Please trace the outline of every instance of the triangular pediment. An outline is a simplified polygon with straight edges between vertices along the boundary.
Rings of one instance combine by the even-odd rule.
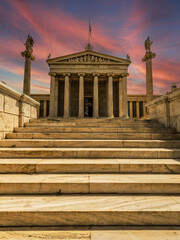
[[[85,51],[72,54],[60,57],[49,59],[47,61],[48,64],[53,64],[68,63],[66,64],[75,63],[79,64],[86,63],[84,64],[89,63],[114,63],[125,64],[129,64],[132,62],[128,59],[125,59],[112,56],[105,54],[100,53],[88,50],[89,51]]]

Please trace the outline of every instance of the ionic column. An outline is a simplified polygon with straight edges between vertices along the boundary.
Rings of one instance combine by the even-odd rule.
[[[47,107],[47,102],[48,101],[44,100],[43,105],[43,117],[46,117]]]
[[[130,118],[133,118],[133,106],[132,101],[129,101],[130,111]]]
[[[139,118],[140,117],[139,112],[139,101],[136,101],[136,117]]]
[[[54,97],[54,114],[56,118],[58,115],[58,78],[55,78],[55,82]]]
[[[119,88],[119,117],[123,117],[123,78],[121,77],[119,77],[119,86],[118,84]]]
[[[146,106],[145,108],[146,102],[143,101],[143,116],[147,115],[146,114]]]
[[[108,74],[108,100],[107,109],[108,117],[114,117],[113,112],[113,78],[114,74]]]
[[[55,78],[56,74],[54,73],[49,73],[50,77],[51,77],[50,88],[50,117],[54,118],[53,117],[55,116],[54,108],[55,94],[54,96],[55,86]]]
[[[94,73],[93,75],[94,77],[93,92],[93,116],[94,118],[98,118],[99,116],[99,107],[98,92],[98,78],[99,74],[98,73]]]
[[[127,79],[128,73],[123,74],[121,75],[123,79],[122,82],[122,90],[123,88],[122,93],[122,107],[123,105],[122,110],[122,117],[123,117],[127,118],[128,116],[128,110],[127,95]]]
[[[79,78],[79,116],[78,114],[79,118],[83,118],[84,116],[84,78],[85,74],[84,73],[80,73],[78,74]]]
[[[151,39],[148,36],[145,42],[145,48],[146,52],[145,55],[142,60],[144,62],[146,62],[146,92],[147,102],[151,101],[152,99],[153,101],[153,85],[152,68],[152,58],[155,58],[156,56],[156,54],[151,51],[151,45],[153,42],[149,40]]]
[[[64,116],[62,117],[69,117],[70,114],[68,113],[70,112],[69,109],[70,91],[69,93],[70,89],[70,83],[69,79],[70,73],[66,73],[62,75],[66,76],[65,77],[64,93]]]

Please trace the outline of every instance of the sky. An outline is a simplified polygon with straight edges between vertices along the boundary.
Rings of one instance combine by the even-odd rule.
[[[153,61],[153,72],[154,94],[163,94],[170,90],[172,83],[176,83],[180,88],[180,0],[78,0],[0,0],[0,81],[4,81],[9,86],[22,93],[24,70],[24,59],[20,54],[25,48],[23,44],[26,40],[28,33],[33,37],[35,43],[33,49],[33,53],[36,59],[32,64],[31,81],[31,93],[49,93],[49,87],[50,79],[48,75],[49,70],[46,60],[50,52],[52,58],[83,51],[88,40],[89,20],[91,21],[92,33],[91,43],[94,51],[100,52],[123,58],[129,53],[132,62],[129,68],[128,87],[128,94],[145,94],[145,64],[141,61],[145,53],[144,42],[148,35],[153,42],[151,47],[152,51],[156,53],[156,57]]]

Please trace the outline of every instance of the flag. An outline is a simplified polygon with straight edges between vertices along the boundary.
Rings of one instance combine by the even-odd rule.
[[[89,22],[89,33],[90,35],[92,30],[91,26],[90,21]]]

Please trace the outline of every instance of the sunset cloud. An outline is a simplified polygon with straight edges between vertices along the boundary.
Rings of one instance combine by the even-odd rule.
[[[90,6],[89,0],[79,1],[72,1],[70,6],[66,0],[59,1],[55,0],[51,2],[44,0],[35,1],[19,0],[2,0],[0,4],[0,19],[1,23],[0,48],[0,69],[6,71],[6,80],[13,83],[12,74],[16,75],[13,86],[22,90],[22,85],[24,70],[24,60],[20,53],[25,49],[20,38],[23,38],[24,42],[29,32],[33,37],[35,41],[34,52],[36,59],[32,64],[32,91],[38,93],[45,92],[49,92],[49,84],[48,67],[46,60],[49,53],[51,53],[52,57],[56,57],[76,52],[83,51],[87,43],[88,29],[88,22],[90,17],[92,24],[92,43],[95,49],[93,50],[120,57],[125,57],[128,53],[131,57],[132,63],[129,70],[128,87],[128,94],[145,94],[145,64],[141,61],[145,53],[144,46],[144,40],[149,34],[154,42],[152,46],[152,51],[156,52],[157,56],[153,61],[153,66],[154,88],[155,94],[162,94],[168,91],[172,82],[180,83],[180,70],[179,66],[180,62],[178,21],[180,22],[179,12],[180,8],[180,4],[170,3],[166,0],[159,0],[152,4],[147,1],[140,0],[114,1],[102,0],[92,1]],[[0,70],[0,80],[3,80],[4,76]]]

